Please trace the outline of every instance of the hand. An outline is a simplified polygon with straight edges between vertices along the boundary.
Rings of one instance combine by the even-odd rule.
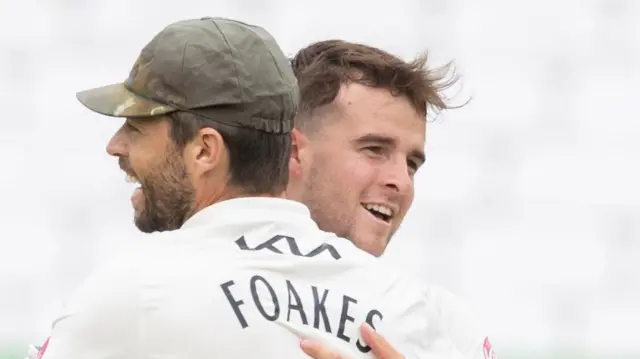
[[[370,346],[374,355],[379,359],[404,359],[405,357],[394,348],[383,336],[379,334],[368,324],[362,324],[360,328],[362,336],[366,344]],[[324,347],[318,343],[310,340],[305,339],[300,342],[301,349],[309,356],[315,359],[344,359],[341,355]]]

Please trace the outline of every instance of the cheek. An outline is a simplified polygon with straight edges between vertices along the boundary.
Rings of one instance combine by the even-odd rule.
[[[353,198],[354,197],[359,198],[363,192],[364,192],[375,183],[376,172],[375,169],[367,159],[361,157],[356,154],[333,158],[329,160],[327,168],[331,175],[331,182],[336,187],[347,197]]]
[[[159,165],[160,161],[156,158],[150,156],[148,152],[139,153],[134,151],[132,151],[129,156],[128,160],[132,169],[135,173],[140,179],[144,179],[152,175],[160,170]]]
[[[414,193],[414,185],[412,184],[407,190],[406,194],[407,195],[403,196],[401,214],[401,218],[405,218],[404,217],[413,203],[415,191]]]
[[[142,178],[146,175],[148,171],[147,167],[146,162],[144,159],[139,156],[136,156],[135,152],[131,152],[127,158],[127,161],[130,167],[138,178]]]
[[[374,162],[363,156],[358,158],[357,158],[349,163],[345,170],[346,174],[345,175],[344,180],[349,182],[351,188],[359,193],[365,192],[369,189],[375,187],[378,181],[378,171]]]

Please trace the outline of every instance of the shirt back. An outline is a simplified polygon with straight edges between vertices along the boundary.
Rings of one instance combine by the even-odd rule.
[[[344,358],[364,358],[370,355],[370,349],[359,336],[359,324],[366,322],[378,330],[407,358],[454,358],[458,355],[446,334],[435,307],[428,300],[422,287],[357,248],[349,241],[318,229],[304,206],[296,202],[271,198],[243,198],[217,203],[196,214],[180,230],[152,235],[140,245],[120,256],[91,278],[69,304],[55,325],[46,358],[185,358],[308,358],[298,347],[301,337],[314,339],[340,352]],[[101,338],[106,342],[96,344],[90,336]]]

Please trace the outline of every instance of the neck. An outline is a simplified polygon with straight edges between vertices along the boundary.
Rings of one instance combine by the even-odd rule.
[[[201,200],[197,200],[193,210],[189,216],[190,217],[205,208],[217,203],[235,198],[258,197],[286,198],[285,191],[283,191],[276,193],[255,193],[249,192],[241,188],[233,187],[228,187],[216,193],[212,193],[207,196],[201,196]]]
[[[286,189],[283,193],[282,196],[285,198],[296,201],[301,201],[301,195],[302,191],[301,186],[299,186],[295,185],[293,181],[290,180],[288,185]]]

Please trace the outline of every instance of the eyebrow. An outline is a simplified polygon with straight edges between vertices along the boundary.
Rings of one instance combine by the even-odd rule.
[[[126,119],[126,123],[138,129],[142,129],[143,128],[145,123],[147,123],[144,119],[132,117],[127,117]]]
[[[125,120],[125,122],[131,125],[134,125],[135,123],[135,119],[130,117],[127,117]]]
[[[132,127],[136,129],[138,128],[131,120],[127,118],[124,123],[125,128],[126,127],[129,126],[127,127]]]
[[[377,134],[369,133],[362,136],[355,140],[355,143],[359,144],[370,143],[375,143],[390,146],[396,146],[396,140],[390,137]],[[420,161],[420,165],[425,162],[425,153],[421,150],[417,150],[413,149],[409,154],[410,157],[413,157]]]

